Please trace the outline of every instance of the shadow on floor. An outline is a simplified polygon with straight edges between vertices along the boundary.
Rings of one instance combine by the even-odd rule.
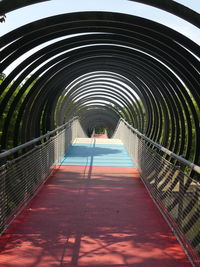
[[[122,267],[135,266],[171,266],[191,266],[181,248],[160,214],[152,202],[138,176],[137,171],[133,168],[113,168],[95,167],[91,168],[71,166],[64,166],[47,182],[41,191],[28,207],[18,218],[3,237],[7,242],[0,255],[0,267],[33,266],[39,267],[48,266]]]

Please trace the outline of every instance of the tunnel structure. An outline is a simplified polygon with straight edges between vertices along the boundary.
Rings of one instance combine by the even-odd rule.
[[[74,116],[78,115],[85,130],[89,136],[95,127],[103,126],[111,137],[120,117],[122,117],[138,130],[154,141],[161,144],[175,153],[197,164],[199,160],[199,106],[200,100],[199,87],[200,83],[199,66],[200,49],[197,44],[183,35],[161,24],[140,17],[117,13],[92,11],[64,14],[42,19],[21,27],[8,33],[1,37],[1,61],[0,72],[2,73],[16,60],[23,58],[6,78],[2,78],[0,87],[1,97],[0,109],[1,123],[1,151],[5,150],[35,138],[57,127]],[[151,5],[161,8],[185,19],[199,27],[199,14],[173,1],[164,1],[163,6],[157,1],[152,1]],[[9,1],[2,1],[0,6],[2,14],[19,7],[30,4],[30,1],[17,2],[11,7]],[[148,1],[137,1],[143,3]]]
[[[102,11],[86,11],[57,15],[39,20],[20,27],[0,37],[0,61],[0,152],[6,151],[41,136],[78,117],[81,125],[89,138],[96,129],[101,128],[105,129],[109,138],[115,137],[115,129],[124,123],[132,131],[129,137],[138,138],[131,141],[130,146],[140,143],[140,151],[142,171],[148,178],[154,173],[155,179],[146,184],[152,194],[158,196],[169,214],[176,218],[172,223],[177,224],[183,244],[186,234],[195,226],[195,234],[190,241],[191,251],[195,248],[199,265],[199,242],[200,236],[198,223],[199,219],[199,174],[187,164],[183,166],[176,160],[179,156],[192,164],[200,165],[199,151],[200,145],[200,66],[199,62],[200,54],[200,48],[198,44],[171,28],[145,18],[121,13]],[[146,4],[169,12],[189,22],[199,28],[200,24],[200,14],[172,0],[161,1],[157,0],[136,0],[135,2]],[[15,9],[44,1],[18,1],[2,0],[0,4],[0,16]],[[6,167],[12,180],[13,175],[12,171],[21,177],[15,168],[11,169]],[[12,70],[8,75],[4,75],[10,67]],[[10,188],[15,189],[16,184],[9,184]],[[9,188],[9,193],[12,199],[13,195]],[[171,157],[170,153],[174,153],[175,157]],[[38,158],[35,164],[42,160]],[[70,130],[66,133],[71,136]]]
[[[107,129],[109,135],[111,137],[119,117],[123,117],[134,127],[156,142],[160,143],[165,147],[193,162],[198,163],[199,139],[199,57],[200,51],[198,45],[179,33],[161,24],[139,17],[116,13],[96,11],[92,12],[82,12],[60,15],[43,19],[21,27],[1,37],[1,73],[18,59],[30,51],[32,51],[6,78],[1,80],[1,102],[0,106],[1,126],[1,149],[4,150],[18,145],[41,135],[57,127],[77,114],[86,132],[90,135],[93,129],[101,125]]]

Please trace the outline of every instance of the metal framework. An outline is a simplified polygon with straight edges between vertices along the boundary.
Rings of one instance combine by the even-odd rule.
[[[150,194],[166,220],[178,238],[194,266],[199,266],[200,262],[199,253],[200,255],[200,224],[199,217],[200,213],[199,206],[199,200],[200,188],[199,183],[189,175],[191,169],[200,174],[200,167],[193,164],[154,142],[135,129],[122,119],[121,118],[114,134],[114,138],[120,138],[123,142],[129,154],[137,164],[143,181]],[[166,159],[168,156],[176,161],[176,164],[171,164],[169,160]]]
[[[52,131],[27,143],[0,154],[0,160],[4,163],[0,168],[0,235],[4,232],[13,220],[18,214],[36,194],[43,184],[52,173],[52,172],[58,168],[68,148],[76,137],[86,137],[86,136],[77,118],[73,118],[72,120]],[[12,155],[18,153],[18,157],[13,158]],[[26,149],[29,151],[25,153]]]
[[[199,14],[196,12],[179,3],[172,0],[162,0],[164,1],[156,0],[129,0],[127,1],[138,2],[144,4],[153,6],[161,9],[171,13],[182,18],[187,21],[197,26],[199,28],[200,24]],[[22,8],[23,7],[41,2],[52,1],[50,0],[15,0],[14,2],[11,0],[2,0],[0,3],[0,11],[1,11],[0,15],[7,13],[14,10],[18,8]]]
[[[81,125],[89,137],[95,127],[101,126],[106,128],[109,136],[112,136],[121,116],[131,125],[123,138],[130,145],[126,148],[131,150],[141,169],[141,174],[144,182],[168,220],[173,225],[182,243],[186,244],[191,258],[197,263],[199,248],[199,173],[195,164],[200,165],[199,153],[200,145],[200,47],[194,42],[177,32],[163,25],[140,17],[117,13],[92,11],[64,14],[43,19],[23,26],[5,35],[0,38],[0,71],[1,75],[0,94],[0,152],[22,144],[36,138],[37,142],[43,140],[39,147],[44,150],[44,158],[39,160],[48,168],[37,168],[37,175],[33,174],[30,188],[25,178],[28,170],[14,164],[19,159],[12,159],[12,168],[8,169],[9,175],[5,176],[5,162],[1,162],[1,174],[0,190],[10,206],[1,210],[3,222],[0,230],[5,229],[8,217],[13,218],[14,205],[23,204],[27,197],[31,196],[33,187],[37,188],[48,175],[52,165],[45,165],[54,153],[54,146],[45,134],[56,129],[75,116],[79,116]],[[129,0],[150,5],[162,9],[182,18],[200,28],[200,15],[195,12],[172,0]],[[0,4],[0,16],[20,7],[43,1],[15,0],[2,0]],[[17,171],[22,178],[21,196],[16,196],[12,188],[17,188],[17,178],[13,184],[13,177],[18,177]],[[20,158],[27,161],[26,165],[30,164],[27,156],[36,158],[35,164],[40,167],[34,148]],[[18,64],[6,78],[3,72],[18,60]],[[43,142],[49,144],[50,150],[45,150]],[[68,132],[69,139],[66,144],[70,143],[71,133]],[[186,163],[190,160],[192,165]]]
[[[154,141],[160,143],[167,148],[195,163],[199,164],[199,144],[200,140],[199,127],[200,99],[199,89],[200,85],[200,69],[199,65],[200,49],[198,45],[179,33],[167,27],[140,17],[108,12],[81,12],[79,13],[65,14],[43,19],[24,26],[1,37],[0,42],[1,50],[0,57],[1,61],[0,72],[3,73],[5,69],[22,56],[29,52],[30,56],[23,60],[3,81],[0,86],[1,149],[4,150],[28,141],[56,128],[75,115],[79,115],[86,132],[91,133],[93,128],[100,124],[107,128],[110,137],[119,117],[124,117],[129,123]],[[98,116],[103,112],[106,119]]]

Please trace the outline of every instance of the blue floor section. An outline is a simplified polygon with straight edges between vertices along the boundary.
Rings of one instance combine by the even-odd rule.
[[[88,144],[76,143],[70,147],[67,153],[63,159],[62,161],[62,165],[69,165],[92,166],[101,166],[122,167],[136,167],[136,163],[135,165],[132,160],[129,156],[123,145],[119,145],[99,144]]]

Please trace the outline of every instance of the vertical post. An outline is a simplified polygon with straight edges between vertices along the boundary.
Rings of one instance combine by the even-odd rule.
[[[0,183],[0,235],[3,231],[5,226],[4,223],[4,222],[6,215],[6,207],[5,203],[7,202],[6,188],[5,184],[6,172],[5,167],[1,167],[0,173],[1,178]]]
[[[184,166],[180,166],[180,172],[178,178],[179,176],[179,194],[178,199],[179,197],[178,210],[178,215],[177,222],[180,228],[182,229],[182,223],[183,213],[184,203],[183,205],[185,191],[184,184]]]

